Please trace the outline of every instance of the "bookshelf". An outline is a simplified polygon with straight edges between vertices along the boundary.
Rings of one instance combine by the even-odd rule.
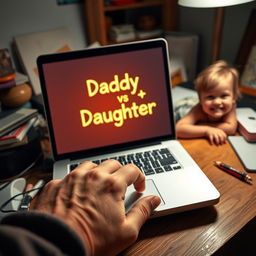
[[[107,45],[113,43],[109,40],[107,30],[107,17],[119,12],[125,13],[131,10],[137,10],[145,8],[161,8],[161,19],[160,23],[161,28],[165,31],[175,31],[177,27],[178,15],[178,11],[177,0],[143,0],[145,1],[138,0],[134,3],[122,5],[105,5],[103,0],[84,0],[85,5],[85,9],[87,20],[86,19],[87,26],[88,38],[89,44],[97,41],[102,45]]]

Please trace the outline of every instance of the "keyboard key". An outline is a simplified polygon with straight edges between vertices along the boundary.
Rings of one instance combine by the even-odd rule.
[[[164,166],[164,168],[166,172],[174,170],[171,168],[173,167],[166,165],[168,166]]]
[[[123,165],[130,163],[134,164],[140,168],[142,172],[146,175],[151,175],[157,173],[169,172],[169,171],[181,169],[181,167],[173,156],[167,148],[164,148],[164,149],[148,151],[123,155],[116,157],[112,157],[109,159],[115,159],[117,160]],[[102,159],[100,160],[94,161],[92,162],[99,163],[104,161],[108,159]],[[75,168],[77,165],[76,166],[71,168]]]
[[[141,167],[143,167],[143,164],[139,161],[134,161],[133,164],[134,164],[140,168]]]
[[[145,175],[150,175],[155,174],[154,170],[151,168],[142,168],[144,172]]]
[[[172,157],[168,157],[170,158],[165,157],[164,158],[160,158],[159,161],[161,164],[161,165],[165,166],[166,165],[170,165],[175,164],[178,162]]]
[[[69,170],[72,171],[80,164],[75,163],[77,164],[72,164],[69,166]]]
[[[160,167],[160,163],[157,161],[152,161],[151,163],[154,168]]]
[[[158,173],[163,173],[165,171],[160,167],[156,168],[155,167],[155,172]]]
[[[163,148],[159,150],[161,154],[170,154],[170,152],[167,148]]]

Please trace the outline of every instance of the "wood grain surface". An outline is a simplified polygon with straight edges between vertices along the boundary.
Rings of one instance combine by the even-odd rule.
[[[217,205],[182,213],[175,214],[155,219],[149,220],[142,228],[137,242],[119,255],[162,256],[168,255],[177,256],[185,255],[198,256],[211,255],[224,245],[227,241],[240,231],[247,223],[255,217],[256,213],[256,193],[255,186],[256,174],[249,174],[253,180],[253,185],[250,185],[226,173],[214,166],[214,161],[219,160],[241,171],[245,171],[241,163],[232,148],[228,142],[225,145],[219,146],[210,145],[208,141],[204,139],[193,139],[189,140],[180,140],[181,143],[219,191],[221,195],[220,201]]]

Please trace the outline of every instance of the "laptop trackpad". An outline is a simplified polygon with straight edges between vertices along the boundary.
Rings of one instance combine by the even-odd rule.
[[[151,195],[155,195],[160,197],[161,198],[161,202],[160,205],[164,205],[164,202],[155,185],[153,180],[149,179],[147,180],[146,181],[146,186],[145,190],[141,193],[137,192],[132,185],[127,188],[127,191],[125,197],[125,209],[127,213],[132,207],[136,201],[143,197]]]

